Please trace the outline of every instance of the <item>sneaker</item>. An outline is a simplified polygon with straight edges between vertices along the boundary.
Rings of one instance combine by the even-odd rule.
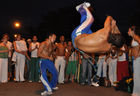
[[[58,87],[57,87],[51,88],[55,91],[59,89]]]
[[[53,95],[52,94],[52,92],[49,92],[45,91],[41,93],[41,96]]]
[[[80,85],[84,86],[86,84],[84,83],[80,83]]]
[[[59,84],[64,84],[64,82],[59,82]]]
[[[1,81],[1,83],[7,83],[9,81]]]
[[[99,87],[99,84],[96,82],[92,82],[91,85],[97,87]]]
[[[86,7],[90,7],[92,5],[88,2],[84,2],[84,4]]]
[[[41,80],[40,80],[37,82],[41,83]]]
[[[30,83],[33,81],[29,80],[29,84]]]

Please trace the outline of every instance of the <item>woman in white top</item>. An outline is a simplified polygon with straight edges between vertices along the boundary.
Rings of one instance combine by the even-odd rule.
[[[24,78],[24,74],[25,60],[25,56],[27,56],[27,49],[26,42],[23,40],[21,40],[21,35],[19,34],[17,35],[17,39],[18,40],[14,41],[14,47],[16,58],[16,66],[15,64],[16,70],[16,80],[14,81],[22,81],[20,82],[25,81]]]
[[[132,29],[129,28],[129,30],[128,35],[132,37],[134,40],[132,42],[132,56],[134,56],[134,64],[133,65],[134,71],[133,75],[134,83],[132,96],[140,96],[140,45],[139,47],[140,41],[140,36],[136,34],[135,33]]]

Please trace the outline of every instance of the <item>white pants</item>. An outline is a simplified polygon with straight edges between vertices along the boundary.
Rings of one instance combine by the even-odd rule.
[[[58,72],[58,83],[63,83],[64,81],[64,75],[66,62],[64,56],[57,56],[56,60],[55,61],[55,66]],[[60,68],[60,69],[59,70],[59,68]]]
[[[117,81],[117,59],[113,59],[109,58],[109,64],[108,62],[109,66],[109,79],[112,85],[115,85],[112,83]]]
[[[134,61],[134,65],[133,63],[134,69],[134,78],[133,76],[134,81],[133,92],[133,94],[136,94],[136,96],[140,96],[140,57],[139,57],[135,60]]]
[[[107,73],[106,75],[107,69],[107,63],[105,62],[105,58],[99,58],[98,63],[98,65],[97,76],[101,77],[102,75],[101,73],[103,72],[103,77],[107,77]]]
[[[17,61],[15,62],[17,62],[15,66],[16,70],[16,81],[24,81],[24,74],[25,60],[25,55],[19,54],[21,53],[16,53],[16,55]]]
[[[3,83],[8,81],[8,58],[0,58],[0,82],[4,82]]]

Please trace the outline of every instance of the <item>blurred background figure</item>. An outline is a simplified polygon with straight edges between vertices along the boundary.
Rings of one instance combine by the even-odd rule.
[[[1,83],[5,83],[8,82],[8,53],[9,51],[6,45],[6,44],[8,40],[8,38],[4,36],[4,38],[3,36],[0,42],[0,81]]]
[[[40,67],[39,69],[38,57],[37,54],[39,46],[39,42],[37,42],[37,36],[33,36],[32,41],[34,42],[30,43],[29,51],[31,52],[31,59],[30,66],[31,64],[30,69],[30,75],[29,82],[35,82],[33,81],[38,82],[39,80],[39,71]]]

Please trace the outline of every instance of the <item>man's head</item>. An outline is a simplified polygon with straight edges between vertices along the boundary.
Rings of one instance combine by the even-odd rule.
[[[65,39],[63,35],[60,37],[60,42],[64,42]]]
[[[19,34],[18,33],[16,38],[18,41],[21,40],[21,35]]]
[[[56,39],[56,35],[55,34],[51,34],[50,36],[49,34],[49,40],[53,43],[54,43]]]
[[[9,39],[9,37],[7,33],[3,35],[3,38],[7,38],[8,41]]]
[[[36,42],[37,40],[37,36],[33,36],[32,40],[34,41],[32,42]]]
[[[27,39],[27,43],[29,44],[33,41],[31,39]]]
[[[68,46],[72,46],[72,42],[70,40],[68,43]]]
[[[110,43],[118,48],[120,48],[124,45],[125,41],[124,37],[120,34],[114,34],[110,33],[108,37],[108,43]]]

